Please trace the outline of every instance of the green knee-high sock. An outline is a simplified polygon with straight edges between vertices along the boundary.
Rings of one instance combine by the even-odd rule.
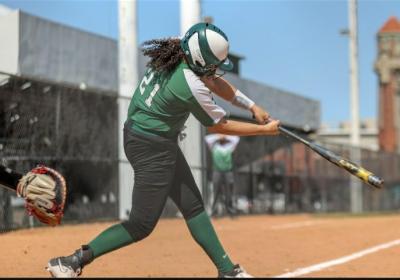
[[[96,258],[104,254],[120,248],[124,246],[129,245],[135,241],[125,228],[121,224],[117,224],[110,227],[101,233],[87,245],[92,249],[93,253],[93,257]]]
[[[211,223],[210,219],[205,211],[196,216],[186,221],[191,234],[195,240],[203,249],[208,255],[211,259],[219,271],[225,273],[230,271],[233,269],[234,265],[224,250]]]

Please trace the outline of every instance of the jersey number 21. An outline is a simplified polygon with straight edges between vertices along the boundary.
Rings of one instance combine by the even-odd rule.
[[[149,85],[154,76],[154,72],[150,70],[149,70],[147,74],[148,75],[145,75],[140,83],[139,87],[141,95],[143,95],[147,86]],[[148,97],[145,101],[146,105],[149,107],[151,106],[153,98],[156,94],[160,88],[159,84],[155,84],[153,89]]]

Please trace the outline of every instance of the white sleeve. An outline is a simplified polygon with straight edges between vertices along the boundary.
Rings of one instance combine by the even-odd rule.
[[[193,71],[187,69],[183,69],[184,75],[193,97],[193,102],[190,103],[190,108],[191,112],[203,125],[207,126],[211,126],[219,122],[223,119],[226,114],[225,110],[221,107],[216,104],[214,100],[211,92],[200,79],[198,76],[193,73]]]
[[[225,137],[229,142],[230,143],[226,144],[226,148],[232,152],[235,150],[238,143],[240,139],[240,137],[239,136],[227,135]]]
[[[218,141],[219,137],[219,135],[217,134],[210,134],[206,136],[205,135],[205,140],[209,148],[211,149],[216,142]]]
[[[240,140],[240,137],[238,136],[233,135],[229,135],[227,136],[229,140],[233,143],[234,147],[234,149],[235,149]]]

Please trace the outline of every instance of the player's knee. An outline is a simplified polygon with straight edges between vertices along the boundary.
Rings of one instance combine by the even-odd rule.
[[[141,240],[149,236],[154,229],[156,224],[156,221],[147,221],[143,219],[137,218],[130,218],[129,220],[122,223],[122,224],[131,236],[134,241],[136,242]]]

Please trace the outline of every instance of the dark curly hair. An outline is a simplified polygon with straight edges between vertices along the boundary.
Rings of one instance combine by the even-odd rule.
[[[150,60],[147,64],[147,66],[158,72],[163,74],[167,74],[174,70],[185,57],[183,52],[180,46],[180,38],[164,38],[162,39],[156,39],[145,41],[142,45],[142,51],[144,55],[150,57]]]

